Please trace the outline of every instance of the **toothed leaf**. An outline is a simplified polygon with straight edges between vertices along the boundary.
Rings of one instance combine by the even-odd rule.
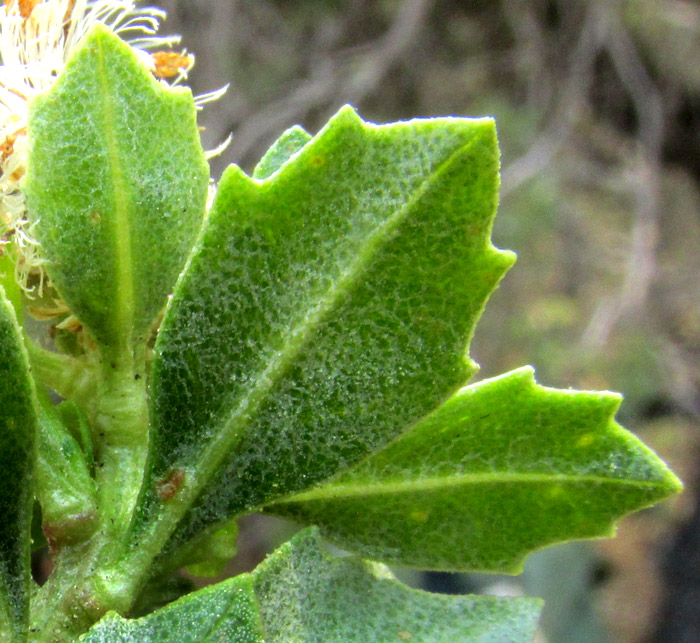
[[[436,407],[474,372],[475,366],[465,358],[465,348],[485,301],[514,258],[491,247],[489,235],[497,199],[498,153],[493,122],[489,119],[433,119],[379,126],[363,123],[353,110],[346,107],[315,137],[266,181],[251,179],[234,166],[225,173],[203,235],[172,300],[159,334],[153,370],[153,490],[175,470],[186,471],[178,502],[196,502],[176,540],[188,539],[210,524],[248,510],[273,497],[306,488],[363,458]],[[163,504],[154,491],[146,499],[143,520],[155,519]]]
[[[245,574],[187,596],[145,618],[129,621],[114,614],[107,616],[79,641],[83,643],[117,643],[136,640],[157,643],[205,643],[224,640],[233,643],[276,641],[290,643],[332,642],[353,643],[411,641],[426,643],[441,643],[457,641],[529,643],[533,638],[542,601],[534,599],[436,595],[408,588],[395,580],[384,566],[350,558],[339,559],[326,555],[315,530],[306,530],[281,547],[251,574]]]
[[[312,139],[311,135],[299,126],[293,126],[282,134],[266,153],[256,167],[253,174],[253,178],[260,179],[266,179],[278,170],[286,162],[290,159],[292,155],[298,152]]]
[[[402,437],[349,472],[325,484],[269,507],[270,513],[321,526],[324,534],[339,546],[382,561],[436,569],[518,573],[524,556],[533,550],[562,540],[610,536],[618,519],[680,490],[680,483],[655,454],[613,420],[620,398],[614,394],[555,390],[538,386],[529,367],[465,388]]]
[[[349,643],[412,641],[426,643],[456,641],[493,642],[498,641],[531,642],[542,602],[536,599],[519,599],[478,596],[450,596],[433,594],[408,588],[394,579],[387,567],[354,558],[334,558],[324,553],[316,529],[302,532],[280,548],[254,571],[255,584],[266,641],[341,641]]]
[[[24,188],[29,214],[48,261],[48,271],[62,297],[99,343],[120,357],[147,336],[174,285],[202,222],[207,195],[209,172],[199,140],[193,100],[188,89],[166,88],[155,79],[126,44],[108,30],[97,26],[73,55],[53,89],[34,100],[29,117],[30,154]]]

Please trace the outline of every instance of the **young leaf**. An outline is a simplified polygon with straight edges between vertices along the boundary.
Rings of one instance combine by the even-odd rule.
[[[680,490],[680,482],[648,448],[612,420],[620,400],[619,395],[547,389],[536,384],[532,369],[526,368],[465,388],[403,436],[349,472],[325,484],[269,507],[268,512],[321,526],[324,534],[339,546],[379,560],[427,568],[518,573],[525,555],[535,549],[561,540],[610,536],[619,517],[644,507]]]
[[[48,260],[48,271],[61,296],[101,345],[108,347],[117,355],[136,346],[147,334],[164,305],[200,228],[206,203],[209,172],[199,140],[193,100],[188,89],[167,88],[155,80],[126,43],[99,25],[86,37],[51,90],[34,101],[29,118],[30,151],[27,177],[24,188],[29,214]]]
[[[36,477],[37,483],[37,496],[42,508],[43,531],[53,552],[60,550],[64,545],[87,539],[93,533],[96,526],[97,513],[95,484],[90,472],[89,461],[79,443],[67,430],[48,399],[42,402],[39,414],[39,433]]]
[[[280,494],[302,489],[357,461],[436,407],[474,372],[475,366],[464,358],[465,347],[485,301],[514,258],[491,247],[489,235],[497,200],[498,152],[492,119],[448,119],[420,120],[381,126],[363,123],[353,110],[346,107],[311,141],[266,181],[251,179],[234,166],[224,174],[207,225],[169,307],[159,335],[153,369],[153,475],[144,518],[155,517],[163,504],[155,490],[177,470],[185,472],[179,502],[185,505],[200,496],[185,537]]]
[[[235,557],[237,552],[238,526],[236,519],[232,519],[203,534],[171,554],[161,559],[161,564],[158,569],[158,575],[170,574],[183,567],[191,575],[197,577],[213,577],[220,576],[224,571],[227,564]]]
[[[323,553],[316,530],[306,530],[281,547],[251,574],[245,574],[187,596],[149,616],[132,621],[113,615],[106,617],[81,639],[81,643],[117,643],[136,640],[157,643],[201,643],[226,640],[235,643],[274,641],[293,643],[328,642],[353,643],[411,641],[426,643],[456,641],[490,642],[495,641],[530,642],[534,635],[541,602],[536,599],[510,599],[480,596],[451,596],[430,594],[404,586],[393,578],[386,567],[352,558],[335,559]]]
[[[0,470],[3,474],[0,489],[0,508],[2,512],[0,523],[0,641],[26,641],[30,582],[30,532],[33,509],[33,491],[32,468],[34,457],[36,426],[36,410],[33,387],[18,325],[11,305],[0,286],[0,389]]]

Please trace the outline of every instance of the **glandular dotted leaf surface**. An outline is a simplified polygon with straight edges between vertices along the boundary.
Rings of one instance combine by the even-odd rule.
[[[256,593],[259,599],[261,617],[267,641],[362,643],[371,642],[385,643],[407,641],[426,643],[469,641],[480,643],[523,643],[532,641],[541,605],[539,599],[519,599],[478,596],[450,596],[434,594],[408,588],[394,579],[387,567],[354,558],[333,558],[324,553],[316,530],[310,529],[302,532],[280,548],[254,571]]]
[[[438,595],[408,588],[395,580],[384,566],[353,558],[337,559],[324,553],[316,530],[306,530],[281,547],[255,570],[185,597],[147,617],[130,621],[113,614],[106,617],[81,639],[81,643],[123,643],[134,641],[149,641],[153,643],[210,643],[221,641],[232,643],[400,643],[404,641],[426,643],[454,643],[461,640],[479,643],[529,643],[534,636],[541,603],[538,599]]]
[[[177,540],[187,539],[206,526],[256,506],[270,498],[305,488],[354,463],[436,407],[476,370],[465,356],[466,346],[486,299],[514,258],[490,245],[490,229],[497,202],[498,154],[493,120],[453,118],[411,121],[382,127],[363,123],[351,108],[344,108],[315,139],[303,144],[303,135],[274,165],[277,169],[267,180],[251,179],[234,166],[225,173],[206,226],[166,314],[157,343],[153,372],[153,480],[163,479],[176,467],[188,471],[182,497],[198,498]],[[157,517],[159,503],[153,492],[146,498],[142,521]]]
[[[680,490],[680,483],[654,453],[612,419],[621,398],[613,394],[549,389],[536,385],[531,368],[526,368],[464,388],[406,434],[350,471],[325,484],[268,507],[269,512],[321,527],[325,535],[339,546],[373,559],[427,568],[487,572],[518,572],[526,553],[561,540],[610,536],[616,519]]]
[[[30,531],[33,501],[33,480],[32,475],[37,426],[36,407],[32,382],[19,328],[12,308],[0,285],[0,469],[2,476],[0,487],[0,587],[0,641],[25,641],[29,607],[30,577]]]
[[[125,619],[115,613],[109,613],[88,632],[79,639],[80,643],[230,643],[266,643],[261,636],[257,602],[250,576],[243,576],[210,587],[182,598],[167,606],[139,619]]]
[[[24,191],[30,216],[48,261],[48,272],[64,300],[101,345],[109,347],[118,355],[144,340],[164,305],[202,224],[210,174],[199,139],[192,94],[184,88],[167,88],[155,80],[127,45],[106,29],[96,27],[75,52],[55,86],[32,103],[29,124],[31,145]]]

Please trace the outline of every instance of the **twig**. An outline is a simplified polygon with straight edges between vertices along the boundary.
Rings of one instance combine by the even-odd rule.
[[[237,128],[230,153],[234,158],[243,159],[264,140],[291,123],[300,121],[311,109],[337,108],[339,104],[347,102],[357,104],[376,88],[395,64],[415,42],[426,16],[433,4],[433,0],[411,0],[401,4],[388,31],[360,53],[349,57],[346,52],[333,55],[330,50],[341,37],[341,31],[324,39],[325,51],[316,51],[313,57],[317,62],[312,70],[311,78],[302,82],[282,97],[253,114],[248,115]]]
[[[592,69],[604,37],[604,27],[599,2],[592,2],[589,6],[575,47],[573,51],[567,80],[546,130],[535,140],[525,154],[505,167],[502,174],[502,196],[504,197],[549,166],[556,154],[568,139],[579,116],[592,81]]]
[[[636,202],[634,223],[631,232],[631,240],[623,280],[618,294],[605,300],[594,313],[581,338],[581,345],[587,349],[597,349],[604,345],[615,326],[625,315],[641,310],[647,298],[653,276],[655,263],[655,251],[658,235],[658,212],[660,169],[660,156],[664,126],[664,109],[661,94],[648,74],[634,43],[621,22],[618,11],[609,5],[606,9],[606,35],[604,46],[610,55],[614,66],[632,101],[638,118],[637,153],[630,179]]]

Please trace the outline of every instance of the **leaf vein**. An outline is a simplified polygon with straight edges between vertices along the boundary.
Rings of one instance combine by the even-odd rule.
[[[266,506],[317,500],[329,500],[376,495],[392,495],[407,493],[435,491],[447,488],[472,485],[517,483],[518,484],[561,484],[565,483],[572,484],[588,483],[593,484],[614,484],[645,487],[658,487],[660,482],[651,480],[637,480],[590,475],[508,472],[472,473],[453,475],[436,478],[415,478],[366,484],[352,484],[322,485],[314,489],[267,503]]]
[[[224,424],[224,429],[216,434],[202,454],[197,469],[202,475],[198,477],[200,491],[217,471],[235,443],[242,435],[246,426],[276,384],[282,379],[314,332],[333,311],[341,298],[369,267],[371,261],[395,229],[399,227],[429,190],[431,186],[451,165],[453,161],[475,145],[475,138],[471,138],[456,149],[428,175],[399,209],[371,232],[355,255],[354,259],[322,294],[300,322],[289,333],[284,343],[284,347],[270,363],[254,380],[254,384],[238,405],[229,415]],[[193,493],[199,492],[191,489]]]
[[[104,124],[105,140],[110,171],[113,183],[115,215],[113,225],[115,241],[116,280],[115,293],[118,304],[115,308],[117,338],[120,344],[117,355],[128,355],[132,346],[131,330],[133,326],[134,310],[134,283],[132,259],[131,234],[129,215],[128,193],[123,174],[120,150],[117,141],[116,122],[110,84],[106,68],[103,43],[98,42],[97,46],[98,68],[97,72],[103,97],[105,122]]]

